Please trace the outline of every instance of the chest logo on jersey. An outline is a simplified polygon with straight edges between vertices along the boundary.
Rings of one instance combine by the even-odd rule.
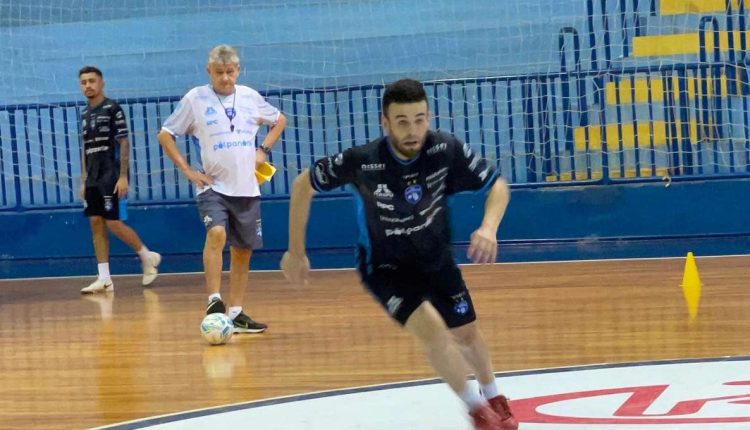
[[[376,189],[373,194],[377,197],[379,198],[386,199],[392,199],[393,197],[393,193],[388,189],[387,184],[378,184]]]
[[[205,116],[209,116],[216,115],[217,113],[215,109],[213,107],[209,106],[208,106],[205,111],[204,114]]]
[[[371,164],[362,164],[361,166],[361,170],[364,171],[378,171],[385,170],[385,164],[383,163],[373,163]]]
[[[423,193],[421,185],[415,184],[407,187],[404,192],[404,196],[407,202],[411,204],[417,204],[421,200]]]

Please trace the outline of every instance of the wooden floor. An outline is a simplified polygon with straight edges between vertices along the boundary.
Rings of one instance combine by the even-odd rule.
[[[169,275],[160,277],[152,288],[142,289],[138,277],[115,277],[116,293],[83,298],[77,291],[91,279],[54,279],[0,282],[0,429],[50,429],[91,427],[155,415],[311,391],[433,377],[415,343],[385,315],[362,289],[353,271],[315,272],[308,288],[294,288],[286,285],[279,273],[251,273],[251,285],[246,302],[252,316],[271,325],[266,335],[236,335],[228,346],[210,347],[203,343],[198,329],[206,299],[201,275]],[[698,258],[698,265],[704,286],[699,317],[690,322],[680,288],[683,259],[501,265],[463,268],[498,371],[597,363],[739,355],[750,355],[750,290],[748,280],[750,257]]]

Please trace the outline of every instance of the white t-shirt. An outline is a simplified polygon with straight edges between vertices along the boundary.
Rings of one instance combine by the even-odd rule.
[[[258,129],[262,124],[275,125],[281,112],[269,103],[255,90],[246,86],[236,85],[234,94],[227,96],[217,95],[209,84],[191,89],[181,100],[174,111],[162,125],[162,129],[173,135],[192,135],[200,149],[200,170],[214,179],[214,184],[208,187],[196,189],[198,194],[210,188],[219,193],[230,196],[260,196],[259,186],[254,173],[255,169],[256,153],[255,140]],[[230,121],[233,111],[235,115]]]

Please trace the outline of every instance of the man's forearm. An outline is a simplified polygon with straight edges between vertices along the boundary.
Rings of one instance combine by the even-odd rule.
[[[120,178],[128,179],[129,157],[129,143],[127,138],[119,138],[120,148]]]
[[[302,171],[293,182],[292,192],[290,200],[289,225],[289,250],[292,254],[299,255],[304,255],[305,251],[305,244],[306,228],[309,216],[311,201],[315,191],[310,182],[310,176],[307,169]]]
[[[482,222],[482,227],[492,229],[493,231],[497,231],[510,199],[510,190],[506,181],[502,178],[497,178],[486,198],[484,216]]]
[[[158,140],[164,151],[164,152],[183,173],[187,172],[190,168],[187,162],[178,150],[174,137],[169,132],[162,130],[158,135]]]

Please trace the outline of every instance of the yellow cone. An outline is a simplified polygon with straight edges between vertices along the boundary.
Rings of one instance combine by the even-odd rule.
[[[691,318],[696,318],[700,301],[701,289],[701,283],[695,259],[692,252],[688,252],[686,260],[682,284],[681,285],[687,306],[689,314]]]

